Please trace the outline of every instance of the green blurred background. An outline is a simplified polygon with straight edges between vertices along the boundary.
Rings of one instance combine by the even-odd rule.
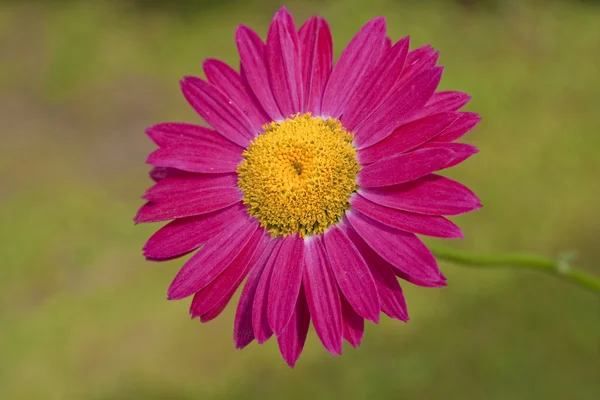
[[[233,307],[207,326],[188,318],[186,301],[167,302],[164,293],[183,260],[155,264],[144,260],[139,249],[158,225],[133,226],[132,217],[149,182],[145,157],[154,147],[142,132],[150,124],[170,120],[200,121],[179,93],[178,79],[185,74],[200,74],[203,58],[216,57],[238,66],[233,30],[240,22],[254,27],[263,36],[280,1],[197,1],[0,1],[0,108],[2,127],[0,154],[0,399],[225,399],[233,398],[480,399],[600,399],[600,303],[596,296],[536,272],[474,269],[443,264],[450,286],[440,290],[405,286],[412,320],[407,324],[385,319],[379,326],[368,325],[363,344],[357,351],[345,346],[342,358],[328,355],[312,331],[298,365],[291,371],[280,358],[275,341],[238,351],[232,345]],[[441,51],[441,64],[447,66],[441,87],[469,92],[474,97],[466,109],[479,112],[485,120],[465,139],[479,146],[481,153],[448,173],[473,188],[483,200],[483,210],[454,219],[464,228],[466,240],[444,243],[473,251],[531,251],[554,257],[566,251],[578,251],[578,263],[592,273],[600,273],[599,221],[600,121],[600,4],[592,1],[436,1],[348,0],[308,1],[291,0],[286,3],[299,24],[315,13],[330,20],[337,54],[366,20],[386,14],[392,39],[411,34],[413,47],[429,43]]]

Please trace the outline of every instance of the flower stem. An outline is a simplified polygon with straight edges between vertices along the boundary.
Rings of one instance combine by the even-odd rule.
[[[429,246],[433,253],[438,259],[458,264],[479,267],[501,267],[524,268],[540,270],[600,295],[600,278],[586,272],[570,264],[567,257],[555,260],[534,255],[522,254],[504,254],[488,255],[472,254],[445,247]]]

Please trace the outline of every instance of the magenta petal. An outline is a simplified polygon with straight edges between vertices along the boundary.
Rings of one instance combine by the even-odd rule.
[[[151,139],[155,143],[160,147],[171,147],[185,145],[194,145],[218,149],[228,154],[239,155],[244,149],[219,134],[214,130],[198,125],[183,123],[160,123],[147,128],[146,133]]]
[[[246,214],[246,209],[241,202],[230,207],[210,213],[188,218],[177,219],[167,224],[152,235],[145,245],[143,250],[145,257],[155,260],[169,259],[183,255],[199,247],[224,229],[231,221],[243,218]]]
[[[236,31],[236,42],[241,61],[242,71],[242,76],[246,81],[263,108],[272,120],[279,121],[284,119],[284,118],[275,100],[270,84],[265,55],[265,46],[261,39],[253,30],[248,27],[241,25]]]
[[[435,237],[446,238],[462,238],[463,234],[459,227],[444,217],[412,213],[404,211],[386,207],[370,201],[358,194],[350,198],[350,205],[361,213],[388,226],[402,230],[406,232],[411,232]]]
[[[348,220],[354,229],[371,248],[385,260],[397,269],[413,277],[423,280],[437,280],[440,275],[436,260],[429,250],[414,234],[401,231],[382,224],[355,211],[351,211],[346,214]]]
[[[252,310],[252,322],[254,335],[260,345],[265,342],[271,337],[273,333],[272,329],[269,323],[268,312],[268,301],[270,286],[273,270],[278,258],[279,252],[283,243],[283,240],[278,240],[275,247],[271,253],[271,255],[265,266],[257,286],[254,298]]]
[[[289,117],[300,112],[303,107],[303,89],[300,59],[300,50],[298,36],[292,16],[283,6],[275,15],[269,29],[266,45],[266,58],[270,82],[274,97],[284,117]]]
[[[316,332],[324,346],[329,352],[335,355],[341,354],[342,348],[342,325],[341,306],[338,287],[330,267],[322,240],[320,236],[313,236],[307,240],[305,251],[305,264],[303,284],[306,294],[311,315]]]
[[[371,163],[390,158],[413,149],[434,138],[441,133],[455,121],[459,118],[459,113],[442,113],[414,121],[400,127],[387,137],[379,142],[371,146],[358,151],[357,158],[362,165]]]
[[[390,317],[404,321],[408,321],[408,314],[406,304],[402,290],[393,272],[394,267],[381,258],[353,229],[346,225],[345,232],[356,247],[369,267],[375,281],[380,300],[381,310]]]
[[[445,112],[453,112],[458,110],[465,105],[472,98],[467,94],[462,92],[450,91],[435,92],[426,105],[413,116],[412,121],[432,115]]]
[[[481,117],[478,114],[469,112],[465,112],[463,113],[459,113],[460,117],[445,130],[439,135],[432,140],[435,142],[451,142],[457,140],[470,130],[481,121]]]
[[[384,17],[378,17],[365,24],[342,52],[338,61],[334,67],[324,92],[321,108],[321,114],[326,117],[338,118],[344,113],[346,106],[364,77],[370,73],[376,65],[385,45],[386,35],[386,26]]]
[[[216,86],[228,96],[243,112],[252,124],[254,131],[258,132],[262,131],[262,126],[271,121],[270,117],[265,112],[251,90],[235,70],[220,60],[212,59],[207,59],[203,65],[204,71],[209,82]]]
[[[275,248],[277,241],[271,240],[262,254],[260,258],[251,270],[239,300],[234,325],[234,341],[237,349],[242,349],[254,340],[253,320],[252,319],[254,300],[257,288],[265,267]]]
[[[430,280],[425,280],[417,279],[397,269],[393,268],[393,273],[398,277],[408,282],[418,286],[424,287],[435,288],[448,286],[446,280],[442,274],[439,278]]]
[[[368,267],[356,248],[342,230],[334,225],[329,228],[324,235],[324,241],[329,261],[340,289],[348,301],[357,313],[366,319],[378,323],[379,321],[379,300],[375,284]]]
[[[293,314],[285,329],[277,338],[280,351],[284,359],[292,369],[300,356],[304,346],[310,323],[310,315],[305,295],[303,290],[301,290],[298,297]]]
[[[441,148],[437,149],[424,149],[398,155],[392,158],[386,159],[363,167],[357,175],[357,184],[364,187],[373,187],[388,186],[408,182],[422,177],[436,171],[444,168],[453,160],[454,152],[450,150]]]
[[[237,174],[200,174],[194,173],[192,174],[187,174],[176,177],[166,178],[158,182],[145,192],[143,198],[149,201],[156,202],[160,202],[167,201],[174,196],[179,197],[187,197],[192,193],[199,190],[204,190],[214,188],[235,188],[237,183]]]
[[[190,175],[194,175],[174,168],[166,167],[153,167],[149,173],[150,177],[153,181],[158,182],[164,179],[172,177],[176,177]]]
[[[302,280],[304,259],[303,261],[304,239],[295,233],[284,238],[273,269],[273,273],[269,287],[268,302],[267,312],[270,326],[277,336],[282,333],[290,319],[295,307]]]
[[[427,143],[419,148],[422,149],[434,149],[432,148],[446,149],[450,150],[454,153],[454,157],[452,159],[444,168],[449,168],[459,164],[466,160],[472,156],[478,153],[478,149],[475,146],[463,143],[447,143],[433,142],[431,143]]]
[[[354,129],[356,147],[360,149],[370,146],[382,140],[390,134],[398,127],[410,121],[415,113],[426,103],[435,91],[440,81],[443,69],[442,67],[436,67],[420,74],[410,81],[394,90],[376,110]]]
[[[241,153],[235,154],[231,154],[221,150],[200,145],[181,145],[177,146],[160,148],[151,153],[147,159],[147,163],[155,166],[176,168],[184,171],[200,173],[224,173],[235,172],[238,165],[242,161]]]
[[[377,188],[360,188],[359,193],[366,198],[378,204],[393,208],[422,214],[437,215],[456,215],[476,210],[482,207],[478,197],[469,189],[465,186],[448,178],[432,174],[417,180],[403,184],[394,186]]]
[[[163,201],[158,203],[152,202],[148,202],[141,207],[134,219],[135,223],[148,222],[155,222],[203,214],[222,209],[241,201],[242,195],[239,189],[234,187],[225,187],[209,188],[205,189],[201,187],[193,191],[189,191],[188,195],[178,193],[172,197],[168,197]]]
[[[409,38],[407,37],[398,42],[386,52],[375,69],[369,74],[365,78],[361,84],[357,89],[355,95],[350,99],[348,104],[341,119],[344,126],[347,130],[351,131],[373,112],[387,96],[400,74],[404,66],[409,45]]]
[[[400,77],[398,79],[395,86],[400,87],[421,73],[434,67],[439,59],[439,52],[435,51],[430,45],[427,45],[409,52],[407,56],[405,66]]]
[[[234,104],[233,100],[215,86],[196,77],[187,76],[182,79],[181,84],[182,91],[187,100],[200,116],[219,133],[231,141],[245,148],[249,145],[250,141],[258,133],[250,121],[239,107]]]
[[[303,112],[310,112],[314,115],[320,115],[321,111],[321,104],[324,91],[332,69],[333,49],[332,39],[329,27],[327,23],[324,19],[316,17],[312,17],[299,29],[299,37],[301,52],[302,80],[304,87],[304,103]]]
[[[185,298],[199,291],[208,285],[220,274],[225,270],[238,255],[257,229],[259,224],[248,216],[246,218],[233,221],[228,225],[226,229],[216,236],[207,241],[204,247],[200,250],[189,260],[183,266],[171,284],[168,290],[168,299],[175,300]]]
[[[349,344],[355,348],[360,346],[364,332],[364,319],[359,315],[356,312],[342,294],[341,297],[342,320],[343,324],[343,337]]]
[[[221,306],[223,302],[227,303],[249,271],[258,260],[270,240],[270,236],[262,228],[256,230],[253,235],[239,254],[226,268],[221,274],[204,288],[195,294],[190,309],[190,313],[193,318],[208,313],[210,310]]]

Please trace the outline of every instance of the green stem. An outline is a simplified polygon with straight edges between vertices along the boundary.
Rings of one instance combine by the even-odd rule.
[[[430,246],[431,250],[438,259],[458,264],[480,267],[501,267],[524,268],[540,270],[586,289],[600,295],[600,278],[590,274],[576,267],[571,265],[565,260],[554,260],[534,255],[520,254],[509,254],[483,255],[467,253],[457,250],[444,247]]]

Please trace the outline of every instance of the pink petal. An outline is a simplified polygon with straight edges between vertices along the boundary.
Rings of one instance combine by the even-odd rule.
[[[347,219],[355,230],[370,247],[385,260],[397,269],[417,279],[429,281],[438,279],[440,275],[436,260],[427,247],[413,234],[394,229],[354,211],[351,211],[346,214]]]
[[[413,118],[418,119],[435,114],[446,112],[452,112],[458,110],[468,103],[471,97],[466,93],[455,91],[443,91],[434,93],[427,103]]]
[[[454,157],[454,153],[450,150],[446,149],[435,149],[424,149],[398,155],[392,158],[386,159],[363,167],[357,175],[357,184],[364,187],[373,187],[388,186],[408,182],[422,177],[438,170],[442,169],[452,161]]]
[[[244,148],[248,146],[251,140],[257,133],[253,125],[240,108],[234,104],[233,100],[215,86],[196,77],[187,76],[182,79],[181,84],[182,91],[187,100],[200,116],[218,132],[226,138]]]
[[[414,278],[407,274],[393,267],[393,273],[398,277],[417,286],[426,287],[438,288],[447,286],[446,280],[442,274],[439,278],[431,280],[423,280]]]
[[[159,182],[160,180],[172,177],[191,175],[190,173],[173,168],[165,167],[153,167],[149,173],[149,177],[156,182]]]
[[[187,194],[177,193],[161,202],[160,203],[148,202],[141,207],[134,219],[135,223],[150,222],[155,222],[203,214],[222,209],[241,201],[243,195],[238,188],[232,187],[219,187],[217,188],[199,188],[189,192]]]
[[[213,308],[218,307],[224,302],[226,304],[242,282],[250,270],[258,260],[267,246],[271,236],[261,228],[255,231],[253,235],[245,246],[235,259],[226,268],[221,274],[204,288],[195,294],[190,309],[190,313],[193,318],[207,313]]]
[[[303,107],[303,89],[300,58],[300,50],[296,28],[292,17],[283,6],[275,15],[269,29],[266,45],[266,58],[271,88],[276,101],[284,117],[289,117],[300,112]]]
[[[449,168],[459,164],[466,160],[472,156],[478,153],[478,149],[472,145],[461,143],[451,143],[431,142],[423,145],[419,149],[447,149],[453,152],[454,156],[452,159],[444,168]]]
[[[273,252],[278,241],[271,240],[255,266],[251,270],[238,303],[234,325],[234,341],[237,349],[243,348],[253,341],[255,337],[254,334],[252,317],[254,300],[257,288],[265,267]]]
[[[304,103],[303,112],[309,111],[314,115],[320,115],[321,111],[321,103],[324,90],[332,70],[333,46],[332,39],[329,27],[325,20],[317,17],[312,17],[299,29],[299,38],[301,51],[302,75],[302,79],[304,87]]]
[[[456,215],[476,210],[481,208],[480,200],[474,193],[465,186],[448,178],[432,174],[411,182],[395,186],[376,188],[359,188],[359,193],[366,198],[378,204],[389,207],[422,214],[437,215]]]
[[[265,342],[273,335],[272,328],[269,323],[268,312],[268,300],[273,270],[277,262],[278,256],[283,243],[283,240],[278,240],[275,247],[272,252],[270,257],[265,266],[257,286],[255,292],[252,310],[252,322],[254,335],[260,345]]]
[[[210,322],[221,314],[225,309],[232,297],[234,293],[230,293],[220,302],[207,312],[199,316],[202,323]]]
[[[342,294],[341,297],[342,320],[343,324],[343,336],[346,341],[355,348],[360,346],[364,332],[364,319],[359,315],[356,312]]]
[[[212,59],[207,59],[203,65],[204,71],[209,82],[216,86],[232,100],[243,112],[252,124],[253,128],[256,132],[262,131],[262,126],[272,120],[266,113],[256,98],[252,91],[235,70],[220,60]]]
[[[237,174],[182,174],[178,177],[166,178],[157,183],[145,192],[143,198],[149,201],[156,202],[168,201],[172,197],[176,196],[181,197],[187,197],[192,193],[199,190],[204,190],[214,188],[235,188],[237,184]]]
[[[329,262],[336,278],[339,288],[357,313],[366,319],[378,323],[379,321],[379,300],[375,284],[368,267],[353,244],[342,230],[334,225],[327,230],[324,236],[324,241]]]
[[[358,160],[363,165],[390,158],[413,149],[434,138],[442,132],[459,118],[459,113],[441,113],[435,115],[414,121],[400,127],[387,137],[379,142],[371,146],[358,151]]]
[[[241,202],[230,207],[210,213],[188,218],[177,219],[169,223],[160,229],[148,240],[143,249],[145,257],[155,260],[169,259],[183,255],[199,247],[224,229],[231,221],[243,218],[246,214],[246,208]]]
[[[426,71],[418,75],[404,85],[396,88],[377,109],[357,126],[354,131],[355,135],[355,145],[359,150],[372,145],[382,140],[390,134],[398,127],[410,121],[413,115],[427,102],[434,92],[440,81],[443,69],[442,67],[437,67]]]
[[[378,17],[366,23],[342,52],[339,59],[332,72],[324,92],[321,108],[321,114],[326,117],[339,118],[344,112],[347,105],[364,77],[370,73],[376,65],[385,45],[386,33],[386,26],[384,17]]]
[[[342,325],[341,306],[338,287],[328,261],[324,246],[320,236],[314,236],[307,240],[305,251],[305,264],[303,284],[316,333],[327,350],[334,355],[342,354]]]
[[[375,281],[380,300],[381,310],[391,318],[407,321],[409,319],[406,304],[402,290],[393,272],[394,267],[381,258],[349,225],[345,231],[350,239],[357,248],[365,261],[369,267]]]
[[[293,368],[303,349],[307,335],[310,323],[310,315],[305,295],[303,290],[301,290],[298,297],[293,314],[284,331],[277,338],[280,351],[284,359],[289,366]]]
[[[235,172],[238,165],[242,159],[241,153],[235,154],[228,153],[221,150],[200,145],[181,145],[179,146],[165,147],[157,149],[148,156],[147,163],[155,166],[176,168],[184,171],[202,173],[224,173]]]
[[[268,314],[269,324],[275,334],[279,335],[283,332],[293,313],[302,281],[304,259],[303,261],[304,239],[295,234],[284,238],[273,269],[273,273],[269,287],[267,314]]]
[[[350,100],[344,112],[342,119],[344,126],[347,130],[352,131],[379,106],[386,97],[400,75],[405,63],[409,45],[409,38],[407,37],[396,43],[393,47],[386,51],[385,55],[381,58],[375,70],[366,76],[362,83],[357,89],[356,93]]]
[[[209,284],[230,265],[250,239],[258,227],[258,223],[248,215],[246,218],[232,221],[226,229],[216,236],[207,241],[204,247],[185,263],[171,284],[168,290],[168,299],[175,300],[185,298],[201,290]]]
[[[435,51],[430,45],[427,45],[409,52],[406,61],[402,74],[397,81],[395,85],[396,87],[400,87],[421,73],[435,67],[439,57],[439,52]]]
[[[254,93],[263,108],[272,120],[279,121],[283,120],[284,118],[276,102],[270,85],[265,55],[265,46],[261,39],[253,30],[246,26],[240,25],[236,31],[236,42],[241,61],[242,71],[242,76]]]
[[[350,205],[359,212],[367,216],[388,226],[402,230],[406,232],[411,232],[435,237],[446,238],[463,238],[462,232],[458,226],[441,216],[435,216],[412,213],[382,206],[376,203],[370,201],[358,194],[350,198]]]
[[[222,136],[214,130],[198,125],[183,123],[160,123],[147,128],[146,133],[151,139],[156,144],[160,147],[172,147],[184,145],[194,145],[218,149],[229,154],[239,155],[244,149],[233,142]]]
[[[457,140],[470,130],[481,121],[481,117],[475,113],[465,112],[460,114],[459,120],[457,120],[439,135],[432,140],[435,142],[451,142]]]

